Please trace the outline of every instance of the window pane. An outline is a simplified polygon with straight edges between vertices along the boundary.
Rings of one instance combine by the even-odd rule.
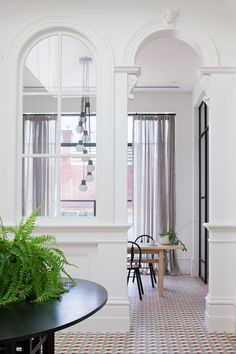
[[[89,72],[87,84],[89,91],[95,91],[96,81],[95,61],[93,59],[91,51],[79,40],[71,36],[62,36],[62,87],[64,91],[70,89],[68,90],[84,91],[83,86],[84,86],[83,77],[83,58],[90,58],[88,68]]]
[[[133,115],[129,115],[128,118],[128,144],[131,143],[132,145],[133,141]]]
[[[87,190],[82,192],[80,189],[81,180],[86,178],[86,166],[81,160],[81,158],[73,157],[63,157],[61,160],[61,215],[82,216],[95,216],[96,212],[95,210],[96,192],[96,168],[92,175],[93,175],[93,181],[87,182]],[[93,164],[95,165],[96,160],[93,160]]]
[[[57,113],[57,108],[58,100],[57,95],[42,95],[38,94],[30,95],[25,94],[23,100],[23,112],[29,114],[35,113],[48,114],[53,114]]]
[[[75,114],[71,115],[63,115],[61,118],[61,143],[73,143],[78,144],[78,141],[83,138],[82,137],[82,133],[78,133],[76,128],[77,128],[80,116],[78,114]],[[95,144],[96,142],[96,116],[90,116],[87,121],[87,125],[86,127],[90,132],[90,140],[86,143],[90,143]]]
[[[46,216],[56,216],[56,208],[57,202],[56,197],[57,183],[57,179],[56,162],[55,158],[24,158],[22,163],[23,167],[23,204],[22,202],[23,210],[22,209],[23,215],[27,216],[34,210],[40,206],[40,211],[39,215]]]
[[[127,170],[128,174],[127,179],[128,177],[127,184],[128,188],[127,195],[128,218],[128,223],[132,224],[133,220],[133,116],[129,114],[128,119],[128,135],[127,156],[127,162],[128,168]]]
[[[58,86],[58,36],[51,36],[37,43],[30,51],[26,59],[24,69],[24,91],[43,92],[49,92],[56,89]]]
[[[95,176],[96,152],[96,74],[95,61],[90,50],[78,39],[72,36],[58,34],[46,38],[36,44],[30,51],[26,59],[24,68],[23,123],[23,213],[28,215],[31,211],[38,207],[38,204],[43,205],[42,215],[49,216],[72,215],[96,215],[96,204],[95,200],[96,180]],[[82,139],[82,152],[78,148],[78,142]],[[82,132],[78,127],[79,121],[82,126]],[[80,157],[74,156],[80,152]]]
[[[55,153],[56,141],[56,130],[57,114],[23,114],[23,153],[28,154],[48,154]]]

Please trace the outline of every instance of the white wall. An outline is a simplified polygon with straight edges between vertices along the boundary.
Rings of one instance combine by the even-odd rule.
[[[192,244],[194,220],[193,208],[194,204],[193,197],[193,139],[192,128],[193,126],[191,104],[191,93],[156,93],[152,92],[144,93],[135,92],[134,100],[129,102],[129,112],[176,112],[176,231],[181,230],[178,234],[179,238],[184,242],[188,250],[187,252],[178,251],[178,259],[181,272],[191,274]]]
[[[101,273],[97,278],[109,289],[109,302],[105,309],[106,314],[98,324],[99,329],[124,330],[129,329],[129,306],[126,292],[124,259],[126,247],[126,199],[127,184],[126,171],[127,132],[123,128],[127,110],[127,97],[128,75],[132,70],[124,59],[127,46],[133,37],[151,23],[163,23],[163,11],[170,5],[179,10],[179,32],[187,43],[193,32],[197,35],[198,42],[194,37],[192,43],[197,51],[201,48],[208,60],[208,53],[203,39],[207,36],[212,39],[219,57],[219,63],[223,66],[236,66],[236,51],[235,40],[236,26],[235,15],[236,5],[234,0],[217,1],[213,0],[148,0],[144,1],[126,0],[115,1],[71,0],[15,0],[7,1],[1,0],[0,5],[0,51],[1,55],[0,68],[1,79],[0,90],[0,119],[1,123],[0,156],[1,173],[0,180],[0,214],[8,224],[15,224],[19,215],[19,190],[20,162],[19,147],[21,143],[19,132],[22,103],[20,96],[22,57],[33,41],[45,32],[59,30],[81,35],[88,42],[98,58],[98,94],[97,109],[101,119],[98,128],[98,146],[97,169],[99,185],[98,192],[98,212],[101,216],[94,221],[92,228],[82,220],[75,220],[73,231],[70,227],[70,220],[60,226],[60,220],[54,220],[47,226],[49,231],[53,229],[60,241],[63,249],[70,255],[72,239],[74,256],[78,255],[78,262],[89,265],[90,258],[94,256],[98,263],[96,264]],[[189,94],[173,95],[170,101],[166,95],[148,96],[144,106],[140,107],[137,97],[129,110],[155,110],[159,101],[158,110],[167,110],[176,111],[177,128],[176,132],[177,142],[177,227],[193,219],[193,168],[191,161],[193,154],[192,136],[190,132],[192,128],[190,101]],[[227,298],[231,297],[234,310],[236,301],[236,292],[229,287],[229,292],[220,298],[223,310],[220,312],[217,330],[229,330],[222,320],[225,313],[223,305],[227,303]],[[212,310],[208,312],[213,324],[215,310],[213,306],[218,307],[218,299],[213,285],[211,294]],[[190,269],[191,245],[188,254],[181,254],[183,269]],[[221,281],[213,266],[210,280],[216,285]],[[192,232],[192,228],[183,230],[183,241],[188,243]],[[212,193],[216,199],[225,197],[216,188]],[[92,277],[83,265],[80,276]],[[220,254],[216,253],[216,258],[211,256],[214,264],[220,264]],[[222,148],[236,139],[227,140],[227,130]],[[86,249],[86,260],[80,259],[81,249]],[[231,189],[235,192],[235,186],[230,178],[231,185],[226,187],[228,193]],[[232,119],[232,110],[225,109],[227,117]],[[221,96],[227,95],[227,86],[221,92]],[[214,102],[219,102],[223,98],[218,95]],[[220,204],[215,215],[221,215]],[[112,271],[107,273],[107,264]],[[223,169],[224,177],[228,170]],[[191,34],[185,28],[191,28]],[[226,257],[223,264],[228,264]],[[104,248],[104,232],[106,237]],[[224,129],[230,129],[228,124]],[[233,251],[236,245],[232,243]],[[235,239],[236,233],[231,236]],[[234,145],[231,151],[235,151]],[[227,286],[227,276],[225,280]]]
[[[161,0],[157,1],[151,0],[147,0],[144,2],[132,0],[122,0],[118,1],[102,0],[98,2],[91,0],[85,1],[63,0],[59,1],[55,0],[45,1],[17,0],[5,1],[1,0],[1,6],[0,21],[2,30],[0,33],[0,46],[4,54],[18,33],[35,20],[50,16],[54,17],[59,16],[67,16],[79,19],[77,23],[82,22],[90,24],[99,33],[104,35],[112,45],[117,65],[121,64],[123,53],[130,39],[137,31],[141,26],[154,21],[161,16],[167,7],[172,7],[178,10],[180,15],[195,26],[200,28],[206,30],[215,43],[220,55],[220,64],[226,66],[231,65],[235,65],[236,59],[236,48],[230,44],[234,42],[234,34],[236,30],[235,15],[235,0],[218,1],[212,0]]]

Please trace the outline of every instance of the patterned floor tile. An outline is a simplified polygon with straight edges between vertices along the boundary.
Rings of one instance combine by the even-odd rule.
[[[56,333],[56,354],[166,354],[188,354],[192,353],[197,354],[208,354],[212,353],[217,354],[232,353],[236,354],[236,336],[230,335],[225,333],[217,334],[208,334],[204,323],[205,299],[207,288],[199,279],[188,276],[165,276],[165,296],[161,299],[157,294],[157,290],[151,287],[149,276],[142,276],[145,294],[142,301],[139,300],[137,288],[136,284],[132,283],[129,286],[129,294],[131,301],[131,331],[127,333]]]

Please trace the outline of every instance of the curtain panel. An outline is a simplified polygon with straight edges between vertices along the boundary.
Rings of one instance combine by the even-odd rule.
[[[134,238],[142,234],[150,234],[157,242],[160,232],[167,231],[171,229],[175,230],[176,216],[175,170],[175,115],[161,114],[141,115],[134,115],[133,126],[133,199],[134,231]]]
[[[24,155],[22,163],[22,208],[23,215],[28,215],[37,208],[40,207],[40,215],[45,216],[55,216],[57,204],[56,199],[57,173],[55,157],[47,157],[48,154],[55,154],[56,150],[56,126],[57,114],[23,114],[23,151]]]

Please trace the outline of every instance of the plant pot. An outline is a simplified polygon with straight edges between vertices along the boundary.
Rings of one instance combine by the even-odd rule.
[[[164,236],[160,236],[159,239],[159,243],[162,245],[167,245],[171,244],[171,240],[170,242],[169,237],[168,235]]]

